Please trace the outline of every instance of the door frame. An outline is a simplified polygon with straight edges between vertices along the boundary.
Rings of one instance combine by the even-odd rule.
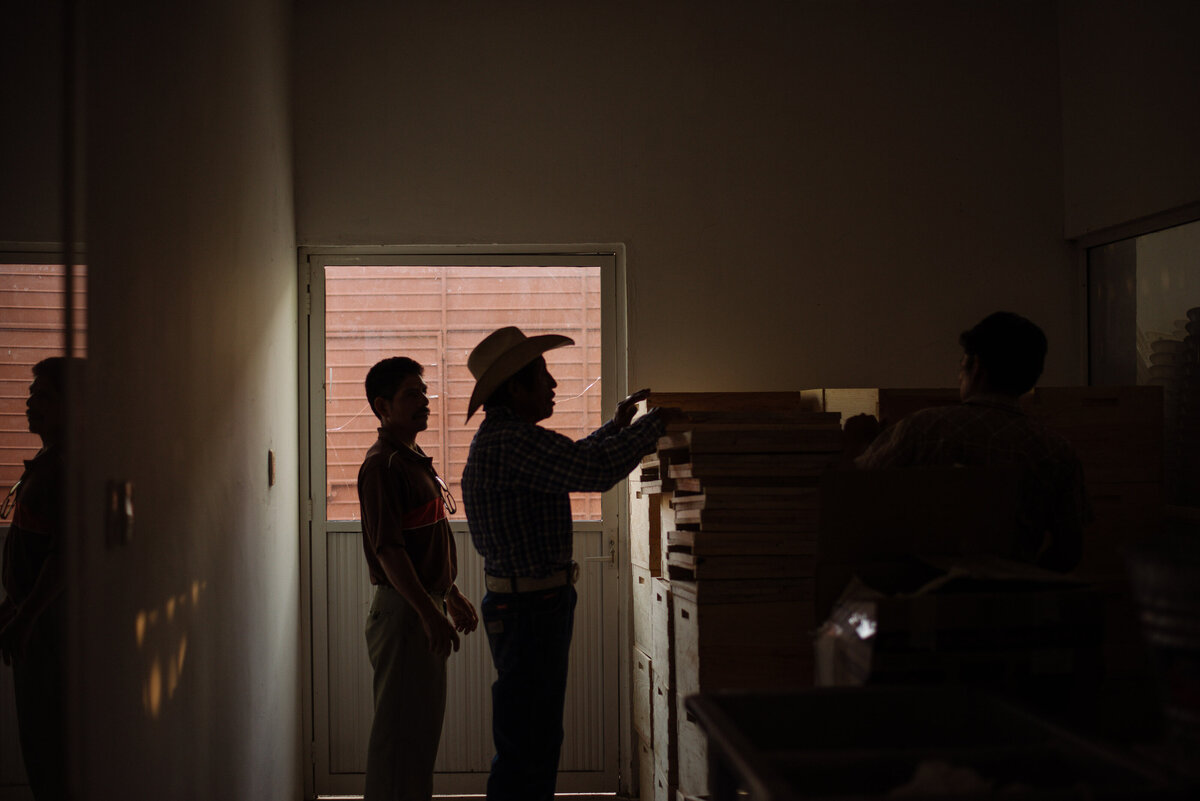
[[[323,293],[313,295],[314,258],[339,257],[367,259],[429,257],[430,263],[449,260],[461,265],[485,265],[499,257],[530,256],[541,260],[551,257],[605,256],[611,259],[611,269],[603,269],[601,277],[602,409],[614,409],[619,399],[628,395],[625,247],[622,243],[579,243],[546,245],[310,246],[298,248],[298,361],[300,509],[302,724],[305,798],[317,798],[317,728],[320,723],[317,684],[324,675],[315,658],[316,627],[324,628],[324,615],[315,615],[315,603],[324,601],[324,595],[314,591],[314,566],[324,565],[324,557],[314,553],[317,488],[324,487],[324,465],[311,458],[314,440],[323,442],[321,416],[313,403],[324,396],[320,373],[312,368],[315,359],[323,362],[323,327],[310,324],[324,314]],[[615,620],[605,618],[604,627],[616,629],[606,640],[616,642],[615,676],[605,676],[606,692],[616,696],[616,711],[607,715],[606,724],[616,725],[615,753],[608,756],[606,772],[616,781],[611,791],[628,796],[636,785],[630,704],[631,683],[630,620],[629,499],[625,480],[602,496],[603,525],[585,523],[577,528],[597,530],[616,543],[616,563],[604,591],[616,591]],[[560,776],[559,792],[580,791],[584,789],[567,774]],[[464,783],[440,781],[438,792],[471,792]],[[465,522],[454,523],[456,530],[465,531]]]

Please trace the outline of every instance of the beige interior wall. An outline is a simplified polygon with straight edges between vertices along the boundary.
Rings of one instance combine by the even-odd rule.
[[[1148,0],[1132,3],[1121,0],[1061,0],[1061,44],[1066,215],[1065,234],[1072,238],[1200,202],[1200,74],[1200,4],[1190,0]]]
[[[292,799],[300,798],[298,432],[296,389],[297,297],[287,99],[287,7],[283,0],[223,0],[198,4],[120,3],[88,17],[87,199],[90,263],[90,364],[86,417],[82,568],[76,579],[81,614],[84,786],[88,798],[197,798]],[[117,548],[105,548],[104,485],[111,478],[134,483],[133,541]],[[276,452],[277,484],[268,487],[268,450]]]
[[[62,29],[61,2],[46,2],[5,4],[0,34],[0,107],[5,110],[5,122],[0,127],[0,243],[52,243],[62,238],[61,192],[62,136]]]
[[[1053,2],[703,2],[340,4],[303,0],[297,5],[295,106],[297,231],[301,245],[624,242],[628,247],[630,382],[666,390],[766,390],[821,386],[953,386],[958,371],[957,333],[998,307],[1025,313],[1046,327],[1052,346],[1045,381],[1060,384],[1082,381],[1082,291],[1064,243],[1056,10]]]

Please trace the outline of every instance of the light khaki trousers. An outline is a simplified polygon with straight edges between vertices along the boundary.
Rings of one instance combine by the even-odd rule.
[[[391,587],[379,586],[376,591],[368,616],[365,632],[369,656],[374,673],[374,716],[369,740],[366,774],[365,801],[430,801],[433,790],[433,771],[441,734],[446,698],[446,660],[431,653],[419,617],[409,603]]]

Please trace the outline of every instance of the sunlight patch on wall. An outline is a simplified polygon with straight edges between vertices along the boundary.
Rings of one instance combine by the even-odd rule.
[[[188,632],[191,615],[198,609],[201,596],[208,582],[195,579],[186,591],[166,598],[159,607],[140,610],[134,618],[134,635],[138,649],[146,661],[142,692],[143,707],[151,719],[159,719],[166,703],[173,699],[180,685],[188,651]]]

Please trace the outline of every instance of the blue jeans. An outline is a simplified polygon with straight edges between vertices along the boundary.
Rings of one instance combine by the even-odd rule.
[[[494,756],[487,787],[488,801],[553,801],[563,732],[562,725],[570,646],[577,595],[573,586],[566,585],[548,590],[525,593],[486,593],[480,606],[498,679],[492,684]]]

